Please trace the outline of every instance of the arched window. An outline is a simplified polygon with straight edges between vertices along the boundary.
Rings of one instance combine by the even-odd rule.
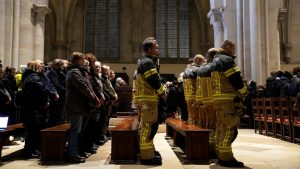
[[[190,36],[191,32],[190,30],[191,26],[190,20],[191,16],[191,0],[156,0],[155,7],[155,36],[159,44],[160,54],[160,58],[170,58],[174,59],[189,58],[191,54],[191,40]]]
[[[86,53],[90,52],[95,54],[97,58],[115,58],[119,57],[119,0],[86,0],[84,6],[84,52]]]

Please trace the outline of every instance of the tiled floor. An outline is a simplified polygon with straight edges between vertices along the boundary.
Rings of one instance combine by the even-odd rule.
[[[240,129],[238,137],[233,146],[235,156],[238,160],[243,161],[246,166],[245,168],[261,169],[271,169],[275,168],[290,169],[300,169],[300,145],[294,144],[269,137],[263,136],[258,134],[254,134],[254,131],[249,129]],[[68,164],[60,165],[42,166],[38,164],[40,162],[36,159],[26,160],[17,159],[15,158],[9,161],[6,161],[0,168],[3,169],[34,169],[39,168],[62,169],[60,168],[69,169],[81,169],[85,168],[92,169],[146,169],[154,168],[177,169],[202,169],[207,168],[214,169],[225,168],[213,163],[209,165],[182,164],[173,151],[171,146],[168,144],[172,141],[168,141],[164,138],[166,133],[158,133],[155,138],[156,149],[161,153],[163,160],[163,166],[146,166],[138,164],[132,165],[119,165],[109,164],[111,142],[108,142],[103,146],[99,148],[97,153],[88,158],[86,162],[81,164]],[[4,155],[21,148],[24,145],[18,145],[7,148],[3,150]]]

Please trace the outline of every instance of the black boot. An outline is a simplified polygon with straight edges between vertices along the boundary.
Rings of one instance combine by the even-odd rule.
[[[235,159],[228,161],[218,160],[218,162],[221,166],[230,167],[244,167],[244,166],[243,162],[238,161]]]
[[[155,150],[154,152],[155,156],[157,156],[161,157],[161,154],[159,153],[160,152]]]
[[[74,156],[68,156],[67,158],[67,162],[70,163],[84,163],[85,162],[85,158],[83,157],[78,156],[80,155],[76,155]]]
[[[147,160],[141,160],[141,163],[144,165],[162,165],[162,161],[161,157],[157,156],[154,157],[154,158]]]

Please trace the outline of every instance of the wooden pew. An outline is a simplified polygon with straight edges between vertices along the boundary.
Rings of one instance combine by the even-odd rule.
[[[208,164],[209,162],[209,136],[210,130],[205,128],[201,128],[197,126],[192,124],[188,124],[188,123],[176,118],[168,118],[166,121],[166,130],[167,136],[169,136],[173,138],[174,142],[174,144],[182,148],[186,155],[187,160],[194,163],[203,163]]]
[[[64,163],[65,161],[65,148],[67,136],[71,127],[69,123],[68,124],[64,124],[41,130],[41,140],[42,144],[41,149],[41,164],[60,163]]]
[[[7,126],[7,128],[5,130],[1,131],[0,132],[0,165],[1,163],[2,152],[3,146],[8,137],[13,134],[17,132],[17,131],[24,130],[24,128],[23,123],[17,123],[19,124],[15,124]]]
[[[112,139],[111,146],[111,159],[110,163],[115,164],[126,164],[135,163],[136,161],[136,155],[137,135],[137,124],[138,124],[137,120],[137,116],[133,116],[135,117],[127,117],[122,120],[117,126],[112,129],[111,130],[111,135]]]
[[[132,112],[132,107],[131,109],[132,101],[132,87],[130,86],[122,86],[120,87],[116,87],[115,90],[118,96],[117,112]]]

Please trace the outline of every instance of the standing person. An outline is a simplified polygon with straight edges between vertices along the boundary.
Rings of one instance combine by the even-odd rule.
[[[145,55],[138,61],[137,69],[136,84],[135,100],[137,104],[137,110],[142,111],[138,113],[141,115],[141,120],[139,132],[139,145],[141,156],[141,163],[147,165],[162,165],[161,158],[158,152],[156,152],[154,147],[153,140],[156,130],[158,123],[157,124],[158,116],[158,104],[160,96],[165,102],[167,97],[165,91],[161,82],[157,67],[156,66],[156,61],[159,54],[158,45],[155,39],[151,37],[144,39],[142,44]]]
[[[42,80],[41,73],[43,71],[42,64],[36,61],[32,61],[27,64],[28,68],[24,73],[22,77],[23,87],[22,92],[23,90],[23,100],[22,105],[23,109],[22,113],[24,113],[23,119],[23,123],[27,132],[24,149],[24,157],[27,158],[39,157],[40,153],[41,143],[40,131],[46,127],[46,111],[49,105],[49,99],[47,90]]]
[[[216,111],[217,118],[216,135],[216,146],[218,161],[221,166],[230,167],[242,167],[245,165],[241,162],[237,161],[233,155],[232,149],[231,145],[235,138],[235,136],[240,119],[240,115],[241,116],[235,108],[236,101],[240,97],[244,97],[247,93],[247,88],[240,74],[240,69],[236,65],[234,61],[235,55],[235,45],[227,40],[223,43],[222,47],[224,50],[217,53],[214,58],[211,65],[211,73],[212,83],[213,99],[214,107]]]
[[[215,139],[216,123],[216,113],[214,108],[213,107],[212,93],[211,74],[211,64],[213,59],[215,55],[218,51],[220,49],[214,48],[210,48],[212,49],[209,49],[206,55],[206,63],[201,66],[199,71],[198,74],[197,81],[198,85],[197,94],[199,94],[201,99],[201,109],[204,115],[205,112],[206,121],[205,126],[201,127],[206,127],[211,130],[210,134],[209,135],[209,154],[211,159],[216,159]],[[196,99],[197,101],[197,97],[196,95]]]
[[[197,74],[197,70],[199,70],[200,65],[205,61],[205,57],[200,54],[198,54],[193,58],[193,62],[187,66],[188,67],[184,70],[183,79],[184,90],[185,98],[187,104],[188,114],[189,112],[188,119],[188,123],[193,124],[198,124],[199,122],[199,115],[197,107],[195,106],[196,98],[196,84]]]
[[[49,79],[57,91],[59,96],[59,98],[57,99],[53,99],[51,103],[50,102],[49,113],[49,117],[47,127],[50,127],[58,125],[64,122],[65,118],[64,111],[64,105],[66,89],[66,74],[62,72],[63,68],[63,64],[64,64],[61,59],[55,59],[52,63],[49,70],[46,73],[47,78]]]
[[[82,132],[86,126],[88,117],[89,116],[90,104],[92,103],[98,106],[100,102],[96,95],[94,93],[92,89],[89,85],[90,82],[88,80],[85,76],[85,71],[83,67],[85,61],[84,58],[84,54],[78,52],[74,52],[71,57],[71,62],[69,66],[68,65],[68,70],[66,80],[66,88],[65,107],[67,112],[70,113],[70,118],[71,126],[68,143],[68,151],[67,158],[68,162],[75,163],[80,163],[85,162],[85,157],[79,156],[78,151],[78,145],[80,145],[79,141],[82,140],[80,136],[81,136]]]
[[[181,119],[185,121],[189,120],[188,119],[188,114],[187,105],[184,95],[185,97],[184,93],[183,80],[183,72],[179,74],[178,81],[178,97],[177,95],[178,103],[179,108],[180,106],[181,115]]]

